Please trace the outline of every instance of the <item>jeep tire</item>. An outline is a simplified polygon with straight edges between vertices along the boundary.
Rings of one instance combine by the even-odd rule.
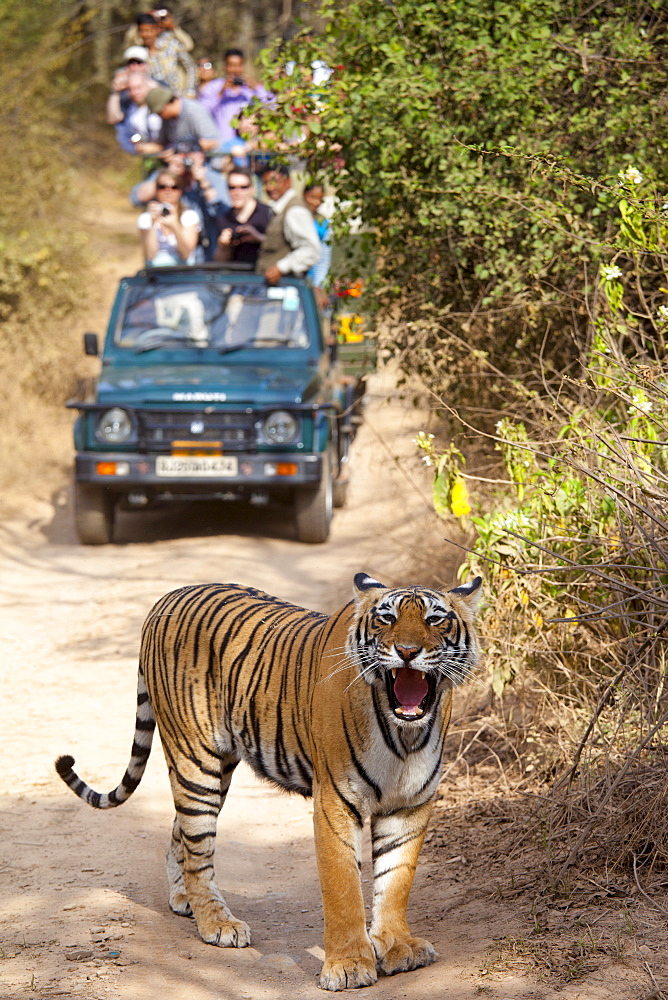
[[[101,545],[111,543],[113,534],[115,509],[115,499],[112,493],[103,487],[75,483],[75,522],[78,535],[82,544],[91,545]]]
[[[295,498],[295,513],[296,535],[298,541],[311,544],[324,543],[328,538],[332,514],[332,475],[328,453],[323,453],[322,458],[322,469],[320,483],[316,488],[305,489],[297,491]]]

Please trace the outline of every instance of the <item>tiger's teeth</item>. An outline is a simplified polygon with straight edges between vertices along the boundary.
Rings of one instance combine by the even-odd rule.
[[[396,679],[397,674],[397,670],[396,668],[392,668],[392,677]]]
[[[423,671],[421,671],[421,678],[424,679],[425,677],[425,672]]]

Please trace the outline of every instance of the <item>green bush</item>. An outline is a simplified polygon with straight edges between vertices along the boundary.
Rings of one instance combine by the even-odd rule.
[[[322,34],[302,38],[281,54],[274,80],[278,107],[271,124],[281,130],[286,118],[306,133],[297,150],[312,171],[329,177],[341,201],[340,224],[357,217],[374,236],[379,264],[366,306],[375,304],[391,319],[389,339],[409,370],[419,372],[430,385],[457,402],[505,400],[536,386],[536,358],[563,372],[584,356],[589,345],[590,306],[597,293],[597,270],[615,248],[618,173],[631,168],[661,182],[667,179],[668,122],[663,105],[668,81],[667,12],[660,0],[596,4],[542,0],[530,3],[454,0],[450,3],[365,0],[345,4],[324,0]],[[314,89],[304,68],[320,57],[335,69],[329,83]],[[279,71],[288,56],[298,61],[291,77]]]
[[[482,572],[489,597],[484,631],[501,743],[516,746],[522,779],[549,781],[561,773],[551,799],[535,799],[553,852],[566,845],[561,873],[594,844],[605,864],[668,859],[668,823],[665,805],[665,746],[660,734],[668,718],[668,672],[663,637],[668,626],[668,471],[664,443],[668,429],[665,351],[668,328],[668,119],[664,110],[668,79],[668,12],[661,0],[592,3],[543,0],[533,3],[354,0],[350,5],[324,0],[322,35],[299,40],[288,53],[299,65],[290,78],[277,73],[274,127],[287,118],[306,134],[298,149],[312,172],[326,173],[340,197],[339,224],[356,219],[374,240],[379,262],[366,300],[383,314],[387,342],[408,372],[420,374],[456,441],[445,446],[434,436],[418,434],[417,447],[434,472],[434,507],[459,518],[472,540],[461,573]],[[314,90],[306,67],[318,56],[336,69],[328,85]]]

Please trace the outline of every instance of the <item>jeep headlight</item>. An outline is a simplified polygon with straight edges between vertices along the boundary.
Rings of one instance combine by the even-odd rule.
[[[262,432],[267,441],[273,444],[280,445],[284,445],[293,442],[297,438],[300,429],[298,420],[289,411],[277,410],[269,414],[262,423]]]
[[[96,426],[95,435],[99,441],[110,444],[119,444],[128,440],[133,435],[133,424],[130,416],[124,409],[113,407],[100,415]]]

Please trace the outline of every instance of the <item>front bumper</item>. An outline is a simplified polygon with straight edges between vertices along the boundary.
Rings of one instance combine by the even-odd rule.
[[[156,469],[160,455],[114,452],[81,452],[75,456],[75,478],[77,483],[102,486],[119,495],[142,492],[151,497],[235,494],[242,496],[261,490],[270,493],[285,493],[296,490],[318,487],[321,476],[323,455],[288,452],[276,453],[233,453],[236,469],[232,474],[189,474],[182,471],[161,475]]]

